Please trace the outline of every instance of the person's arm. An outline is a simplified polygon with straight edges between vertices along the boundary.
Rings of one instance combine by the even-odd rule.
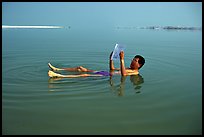
[[[127,75],[125,67],[124,58],[124,52],[122,50],[120,53],[120,64],[121,74],[122,76],[126,76]]]
[[[113,51],[112,51],[109,58],[109,66],[110,70],[114,70],[115,68],[114,67],[114,63],[112,59],[111,61],[111,57],[113,53]]]

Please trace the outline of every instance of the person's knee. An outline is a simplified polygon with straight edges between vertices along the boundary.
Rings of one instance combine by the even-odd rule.
[[[82,66],[80,66],[81,71],[86,72],[88,71],[88,69]]]

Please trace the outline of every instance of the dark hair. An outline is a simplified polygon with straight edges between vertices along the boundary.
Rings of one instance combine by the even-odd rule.
[[[141,55],[137,55],[133,58],[139,58],[138,64],[139,63],[141,66],[137,69],[139,69],[145,64],[145,60]]]

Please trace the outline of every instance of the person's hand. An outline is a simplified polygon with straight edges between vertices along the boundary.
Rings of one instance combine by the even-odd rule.
[[[110,61],[111,59],[111,57],[113,53],[113,51],[112,51],[109,57]]]
[[[124,60],[124,51],[121,51],[119,55],[120,55],[120,60]]]

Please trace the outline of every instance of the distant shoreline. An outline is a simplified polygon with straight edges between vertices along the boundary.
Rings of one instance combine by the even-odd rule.
[[[163,27],[153,26],[149,26],[151,27],[146,27],[146,29],[161,29],[174,30],[200,30],[203,28],[199,27],[187,27],[173,26],[167,26]]]
[[[146,27],[117,27],[117,29],[144,29],[159,30],[202,30],[202,27],[187,27],[173,26],[148,26]]]

